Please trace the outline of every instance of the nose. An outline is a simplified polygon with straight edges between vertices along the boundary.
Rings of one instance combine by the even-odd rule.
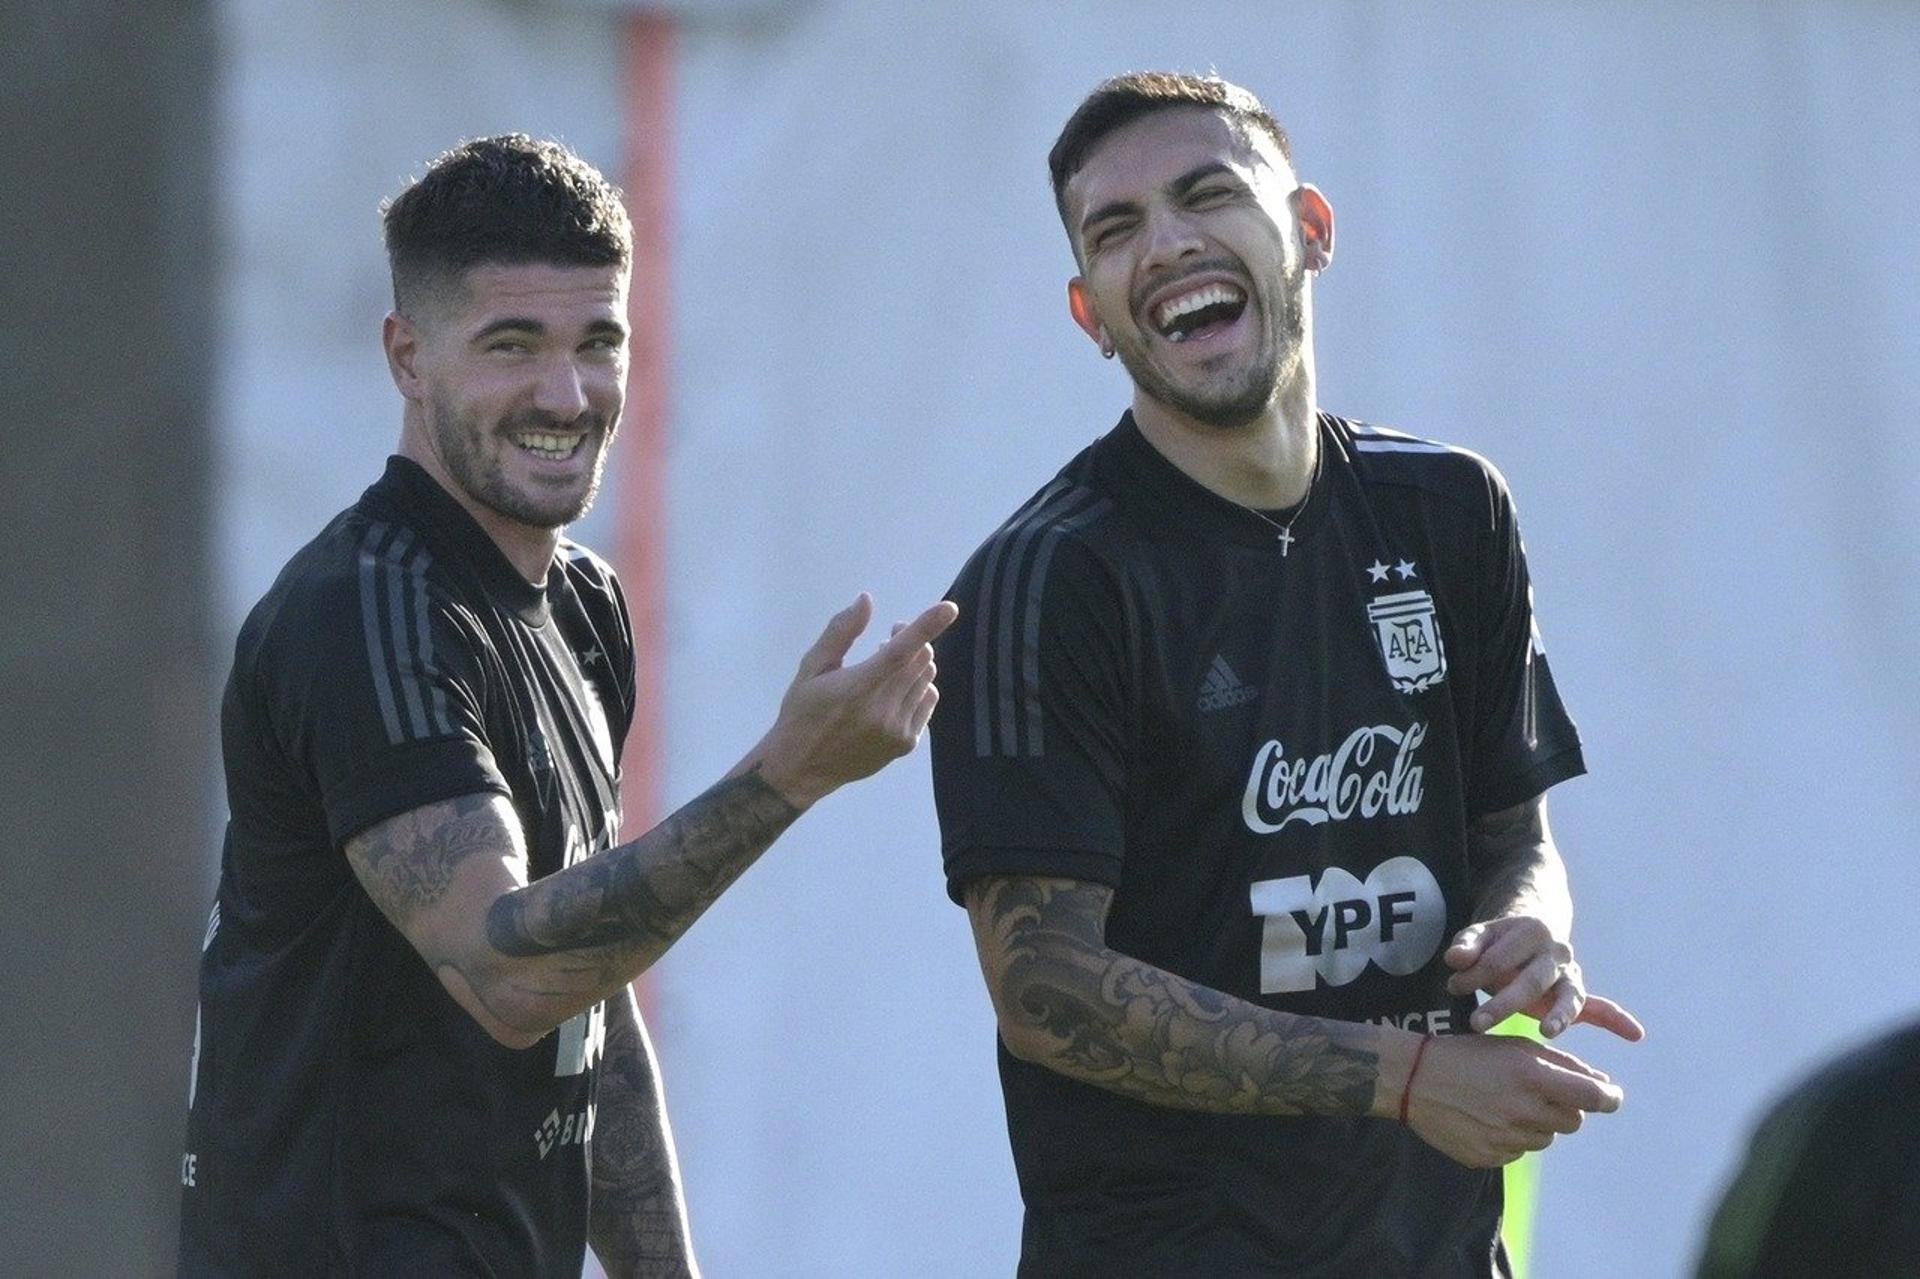
[[[571,422],[581,416],[589,408],[582,373],[572,358],[561,356],[548,361],[534,390],[534,406],[561,423]]]
[[[1167,208],[1154,211],[1147,220],[1147,243],[1142,265],[1148,271],[1157,271],[1173,265],[1185,257],[1200,254],[1204,249],[1204,242],[1194,224],[1177,209]]]

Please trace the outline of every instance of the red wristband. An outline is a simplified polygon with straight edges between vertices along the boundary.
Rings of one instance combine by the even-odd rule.
[[[1409,1117],[1409,1108],[1412,1085],[1428,1045],[1432,1039],[1432,1035],[1423,1035],[1410,1068],[1399,1104],[1398,1116],[1400,1124],[1407,1125]]]

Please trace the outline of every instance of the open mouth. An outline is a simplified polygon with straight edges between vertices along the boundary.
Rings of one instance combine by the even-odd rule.
[[[1243,312],[1248,301],[1245,292],[1230,283],[1213,282],[1174,296],[1155,307],[1151,317],[1154,328],[1171,342],[1178,343],[1209,336],[1232,324]]]
[[[544,432],[529,432],[513,435],[513,441],[518,448],[540,459],[550,461],[564,461],[573,457],[580,449],[586,438],[586,433],[564,435]]]

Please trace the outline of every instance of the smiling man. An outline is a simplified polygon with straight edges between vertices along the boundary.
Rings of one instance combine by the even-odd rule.
[[[560,532],[592,503],[624,403],[631,232],[616,190],[565,148],[515,135],[473,141],[442,157],[385,211],[396,306],[383,325],[387,363],[404,403],[399,450],[380,479],[293,558],[242,627],[222,712],[230,810],[218,894],[204,947],[183,1190],[180,1272],[192,1275],[579,1275],[588,1238],[611,1276],[689,1275],[694,1268],[661,1093],[629,986],[804,809],[912,748],[935,704],[931,642],[954,618],[952,604],[935,604],[857,665],[842,662],[871,615],[866,595],[834,617],[804,657],[769,732],[728,776],[640,838],[619,845],[619,753],[634,711],[633,639],[624,598],[609,566]]]
[[[1334,214],[1326,197],[1296,178],[1287,134],[1251,93],[1218,79],[1143,72],[1103,83],[1070,118],[1049,156],[1054,190],[1079,269],[1067,288],[1073,321],[1133,378],[1132,407],[986,541],[950,593],[972,616],[938,643],[948,702],[931,735],[949,893],[967,907],[998,1022],[1003,1093],[1026,1214],[1020,1273],[1033,1276],[1484,1275],[1505,1273],[1498,1166],[1621,1104],[1621,1091],[1603,1073],[1552,1047],[1479,1033],[1515,1011],[1534,1015],[1549,1039],[1584,1021],[1636,1040],[1642,1029],[1619,1005],[1587,993],[1573,953],[1567,877],[1547,827],[1543,792],[1584,768],[1534,628],[1526,562],[1505,481],[1476,454],[1334,416],[1315,401],[1311,282],[1333,261]]]

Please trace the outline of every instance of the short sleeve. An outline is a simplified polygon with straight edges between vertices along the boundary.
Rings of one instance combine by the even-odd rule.
[[[510,794],[485,731],[486,646],[478,622],[431,583],[424,547],[408,555],[407,531],[399,529],[397,538],[361,552],[351,577],[330,576],[305,601],[292,601],[260,659],[259,675],[272,729],[285,755],[317,790],[331,840],[337,847],[375,823],[426,804],[480,791]]]
[[[1469,820],[1516,805],[1545,792],[1552,785],[1585,772],[1578,733],[1558,694],[1539,632],[1525,551],[1512,498],[1503,477],[1489,465],[1486,471],[1491,510],[1485,530],[1479,640],[1479,706],[1474,731],[1474,769],[1468,780]]]
[[[1077,536],[1072,515],[1008,526],[976,553],[949,595],[961,608],[960,619],[939,640],[937,656],[942,699],[931,727],[931,761],[949,895],[962,902],[967,882],[990,873],[1052,876],[1118,884],[1124,849],[1124,799],[1127,779],[1126,612],[1117,581]],[[1084,521],[1104,512],[1104,498],[1076,511]]]

